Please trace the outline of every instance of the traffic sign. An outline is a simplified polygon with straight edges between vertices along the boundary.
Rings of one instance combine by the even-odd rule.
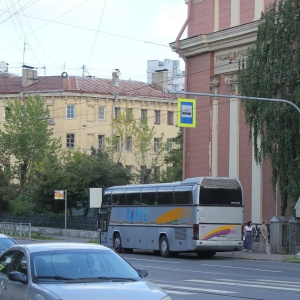
[[[177,106],[178,108],[178,117],[177,126],[180,127],[196,127],[196,100],[192,99],[178,98]]]

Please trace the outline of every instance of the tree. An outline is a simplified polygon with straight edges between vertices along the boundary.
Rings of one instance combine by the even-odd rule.
[[[10,205],[12,198],[13,200],[16,194],[16,191],[12,184],[11,184],[9,180],[5,174],[0,167],[0,202],[1,212],[8,212],[10,208]]]
[[[167,153],[164,158],[164,161],[167,166],[167,168],[164,173],[163,171],[162,181],[165,182],[180,181],[182,180],[183,164],[183,128],[180,128],[180,129],[177,135],[172,141],[172,149],[170,149]]]
[[[67,204],[70,216],[76,210],[82,210],[83,214],[87,214],[89,210],[89,188],[102,188],[114,185],[124,185],[129,183],[130,176],[123,167],[111,161],[106,153],[97,152],[94,148],[91,155],[77,151],[67,151],[60,160],[54,157],[47,157],[37,165],[31,177],[31,182],[26,185],[26,190],[22,194],[22,198],[17,199],[14,208],[14,212],[21,213],[22,207],[20,203],[26,204],[30,203],[31,212],[42,213],[60,213],[64,212],[64,201],[54,201],[54,190],[67,190]],[[29,205],[25,205],[25,209],[29,209]]]
[[[156,136],[154,125],[151,129],[146,118],[136,121],[130,111],[126,109],[125,113],[119,113],[118,117],[112,119],[112,123],[113,133],[111,137],[106,138],[107,146],[106,150],[112,160],[117,163],[123,166],[127,166],[127,159],[125,151],[129,149],[134,157],[135,164],[133,167],[132,181],[138,183],[145,183],[156,182],[160,180],[160,175],[155,171],[157,166],[161,166],[163,163],[163,156],[166,150],[166,143],[163,141],[164,135]]]
[[[160,174],[155,173],[155,168],[158,167],[160,168],[163,164],[163,159],[167,146],[165,142],[163,141],[164,135],[162,134],[156,137],[156,134],[154,126],[150,128],[148,124],[148,121],[145,117],[134,123],[133,152],[135,159],[136,164],[135,169],[135,181],[141,183],[146,183],[155,182],[159,181]]]
[[[257,39],[253,47],[249,47],[246,65],[244,61],[240,62],[239,79],[239,89],[242,95],[257,97],[286,99],[300,106],[300,37],[299,33],[300,27],[300,2],[296,0],[280,1],[278,7],[275,2],[262,16],[258,28]],[[246,121],[250,128],[249,135],[254,142],[255,158],[260,165],[264,160],[272,162],[272,184],[275,197],[277,183],[279,185],[282,203],[281,214],[285,216],[288,202],[290,202],[292,209],[299,196],[300,184],[300,154],[299,113],[290,106],[286,104],[262,101],[244,100],[243,104]]]
[[[23,187],[29,179],[31,169],[34,167],[34,164],[39,162],[47,155],[56,155],[61,146],[60,141],[52,137],[52,129],[48,128],[49,111],[42,100],[38,95],[33,97],[29,97],[24,101],[17,99],[7,105],[6,110],[6,121],[3,123],[4,131],[0,131],[0,137],[1,165],[11,165],[12,173],[19,182],[21,187]]]

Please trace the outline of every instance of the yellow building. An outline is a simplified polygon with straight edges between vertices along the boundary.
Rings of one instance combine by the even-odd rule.
[[[112,117],[116,117],[121,112],[125,112],[127,108],[132,112],[134,119],[138,120],[143,117],[147,117],[150,128],[154,126],[158,138],[164,132],[164,140],[168,141],[177,136],[178,130],[176,125],[177,119],[177,102],[176,97],[164,90],[164,85],[150,85],[139,81],[127,80],[120,80],[120,72],[116,69],[112,74],[112,79],[104,79],[92,77],[85,77],[69,76],[65,71],[59,76],[38,76],[36,70],[24,68],[21,76],[14,76],[6,72],[0,73],[0,129],[4,129],[2,123],[5,122],[5,108],[12,99],[22,99],[25,103],[27,97],[39,94],[50,110],[49,126],[53,126],[54,137],[60,137],[64,148],[88,151],[93,147],[97,149],[105,147],[105,139],[113,134],[111,123]],[[126,159],[126,165],[131,166],[135,165],[135,159],[132,154],[130,144],[128,144],[125,151]],[[155,146],[156,138],[154,138],[153,145]],[[163,74],[159,74],[163,81]]]

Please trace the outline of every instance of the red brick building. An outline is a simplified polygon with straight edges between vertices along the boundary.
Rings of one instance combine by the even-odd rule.
[[[239,178],[243,186],[245,201],[245,210],[244,215],[245,221],[251,220],[255,223],[260,223],[263,218],[271,219],[275,215],[280,215],[280,199],[274,199],[270,182],[271,176],[271,169],[267,162],[263,167],[255,164],[252,146],[249,142],[249,129],[244,120],[244,113],[239,99],[202,96],[188,96],[196,99],[197,115],[196,119],[197,127],[185,129],[184,154],[184,178],[199,176],[227,176]],[[170,45],[186,62],[186,92],[238,95],[237,80],[238,60],[246,56],[246,49],[256,40],[257,27],[262,11],[272,4],[275,0],[186,0],[188,7],[188,14],[187,19],[175,42]],[[187,39],[180,40],[183,30],[187,30]]]

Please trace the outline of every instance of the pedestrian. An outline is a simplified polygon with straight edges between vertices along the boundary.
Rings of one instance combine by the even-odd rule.
[[[266,224],[266,220],[263,220],[262,225],[260,227],[260,244],[259,249],[260,247],[260,252],[261,254],[264,245],[265,245],[266,251],[267,254],[271,254],[270,252],[270,248],[268,240],[268,229]]]
[[[247,251],[252,252],[252,246],[253,236],[253,232],[252,221],[249,221],[245,227],[244,228],[245,239],[244,242],[244,251]]]

